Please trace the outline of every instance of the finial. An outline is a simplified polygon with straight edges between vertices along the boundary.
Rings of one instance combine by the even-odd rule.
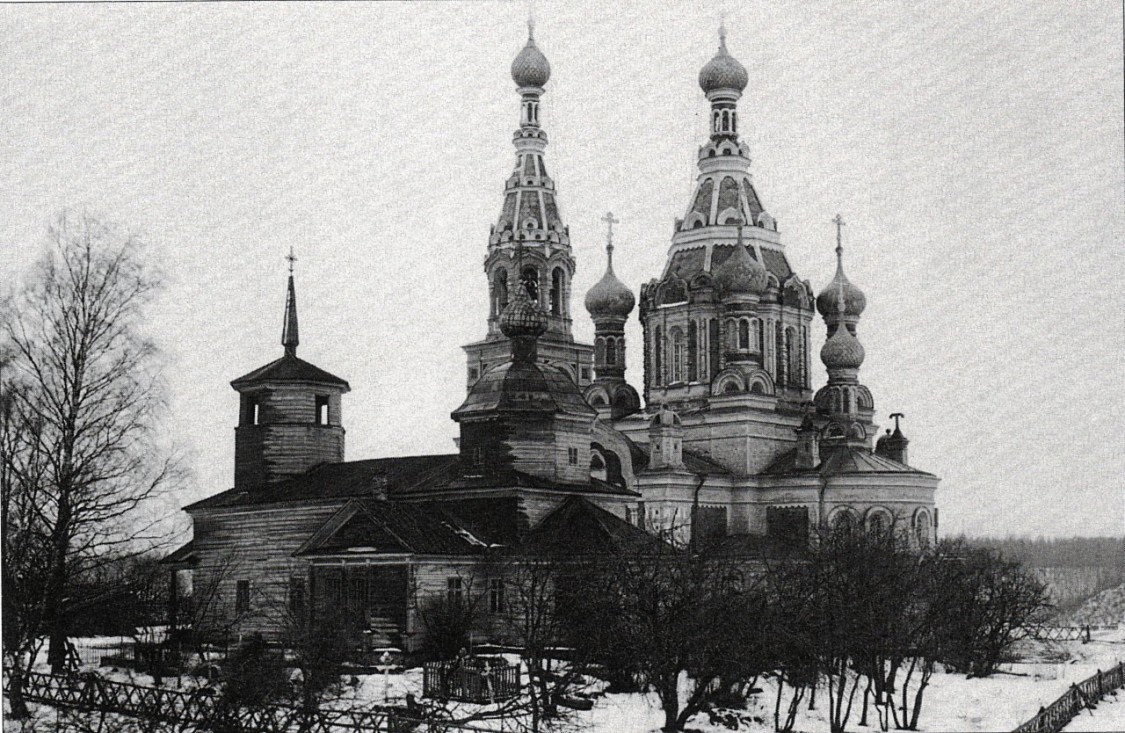
[[[899,420],[905,418],[905,414],[896,412],[889,416],[895,420],[895,431],[899,433]]]
[[[737,233],[737,246],[744,246],[743,241],[743,227],[744,223],[741,217],[737,221],[736,227]]]
[[[292,275],[294,268],[294,264],[297,259],[294,254],[294,250],[291,244],[288,255],[285,258],[288,262],[289,273]]]
[[[293,263],[296,259],[291,250],[286,258],[289,262],[290,273],[288,279],[288,285],[284,316],[282,337],[281,341],[287,356],[295,356],[297,347],[299,343],[299,335],[293,269]]]
[[[836,251],[838,260],[842,259],[842,227],[846,224],[838,212],[836,216],[832,221],[836,224],[837,230],[837,244]]]
[[[527,23],[528,29],[528,41],[534,43],[534,30],[535,24],[534,17],[529,15]]]
[[[608,261],[608,268],[612,270],[613,237],[613,224],[620,223],[620,219],[615,218],[612,212],[608,212],[601,220],[607,223],[608,228],[607,235],[607,244],[606,248]]]
[[[720,47],[724,52],[726,49],[726,38],[727,32],[725,24],[725,12],[720,14],[719,36],[720,40]]]

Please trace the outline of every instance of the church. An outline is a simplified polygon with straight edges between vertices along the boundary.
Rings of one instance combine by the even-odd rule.
[[[286,629],[333,617],[383,644],[415,651],[425,636],[425,600],[479,598],[483,616],[506,613],[505,580],[491,559],[497,554],[564,548],[574,556],[621,553],[659,538],[718,544],[747,558],[805,543],[818,528],[891,528],[923,547],[936,537],[935,476],[911,466],[900,422],[876,439],[875,398],[859,378],[865,352],[857,336],[867,297],[844,273],[842,219],[837,215],[837,274],[819,293],[791,267],[779,228],[753,184],[748,147],[739,137],[738,103],[749,76],[720,35],[718,52],[699,71],[699,84],[710,106],[710,136],[698,150],[698,178],[684,214],[675,223],[664,271],[634,292],[613,273],[612,214],[604,217],[609,227],[604,276],[585,294],[584,305],[596,329],[593,345],[574,340],[571,285],[576,265],[555,182],[546,170],[548,139],[539,114],[552,69],[531,33],[510,67],[519,100],[519,125],[513,136],[516,158],[485,253],[484,270],[490,305],[483,339],[466,345],[466,397],[450,412],[460,431],[455,454],[345,460],[343,405],[350,383],[300,358],[296,288],[291,263],[279,358],[230,382],[238,397],[233,487],[185,507],[194,527],[192,540],[164,560],[172,569],[190,573],[196,623],[218,634],[262,634],[283,640]],[[625,323],[635,311],[643,329],[643,375],[627,375]],[[827,331],[820,355],[828,381],[814,390],[811,346],[818,312]]]

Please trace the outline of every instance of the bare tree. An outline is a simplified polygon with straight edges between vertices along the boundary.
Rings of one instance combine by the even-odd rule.
[[[22,426],[5,461],[18,490],[34,493],[35,521],[45,535],[48,573],[44,587],[43,616],[49,635],[49,661],[56,672],[63,666],[66,636],[65,603],[70,580],[108,556],[151,547],[153,522],[140,522],[137,510],[178,475],[169,451],[158,446],[157,417],[164,401],[154,343],[144,335],[144,309],[161,287],[161,277],[147,261],[141,241],[89,216],[63,214],[48,228],[49,249],[13,300],[2,328],[5,346],[12,351],[11,369],[25,388],[11,392]]]

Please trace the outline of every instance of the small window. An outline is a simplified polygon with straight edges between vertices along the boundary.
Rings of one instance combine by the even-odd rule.
[[[300,624],[304,624],[305,610],[305,582],[303,578],[291,578],[289,590],[289,611],[293,620]]]
[[[504,585],[504,579],[495,578],[489,580],[489,609],[491,613],[502,613],[506,610],[505,606]]]
[[[245,614],[249,611],[250,601],[250,585],[249,580],[238,580],[236,586],[236,597],[235,610],[236,616],[241,616]]]
[[[319,395],[315,397],[316,413],[316,425],[329,425],[329,400],[327,396]]]
[[[581,381],[586,382],[590,380],[590,369],[587,367],[581,367]]]
[[[460,605],[463,601],[463,588],[462,579],[458,576],[447,578],[447,601],[452,605]]]
[[[479,370],[475,367],[471,367],[468,371],[469,381],[476,381],[479,376]]]
[[[240,425],[258,425],[260,422],[260,406],[257,397],[252,395],[242,395],[241,406]]]
[[[471,462],[473,466],[480,466],[484,465],[486,456],[486,450],[484,446],[474,446],[471,450],[470,454],[471,458]]]
[[[571,465],[578,465],[578,449],[571,446],[568,450],[568,463]]]

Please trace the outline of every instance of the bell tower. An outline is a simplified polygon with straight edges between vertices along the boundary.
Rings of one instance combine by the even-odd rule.
[[[548,136],[541,124],[541,99],[550,76],[550,64],[534,40],[533,25],[529,23],[528,41],[511,64],[511,75],[520,98],[519,126],[512,137],[517,161],[505,184],[503,205],[497,223],[492,226],[484,265],[489,291],[489,310],[485,340],[463,346],[467,356],[467,385],[469,389],[486,371],[510,358],[508,338],[500,327],[501,316],[518,289],[522,287],[547,317],[547,329],[539,340],[538,359],[563,369],[581,388],[592,383],[593,347],[575,341],[572,334],[571,287],[576,267],[569,238],[569,231],[560,216],[555,183],[546,170],[545,158]],[[517,262],[516,247],[522,247],[522,256]]]
[[[299,338],[293,267],[295,259],[291,251],[288,257],[290,268],[282,334],[283,355],[278,359],[231,382],[231,386],[240,394],[239,422],[235,430],[235,489],[254,489],[302,474],[318,464],[343,461],[345,432],[342,423],[341,398],[350,388],[347,382],[296,356]]]

